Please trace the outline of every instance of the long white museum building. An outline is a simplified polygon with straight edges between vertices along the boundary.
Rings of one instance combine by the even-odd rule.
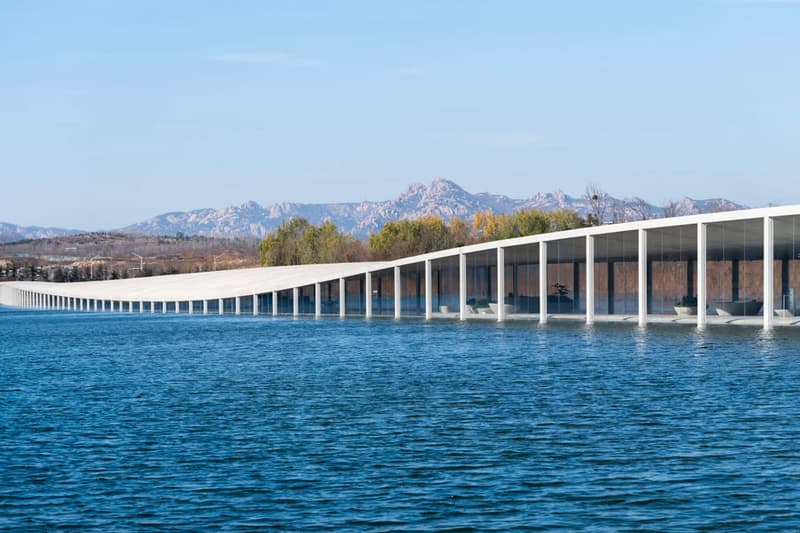
[[[33,309],[96,312],[297,316],[378,317],[477,320],[529,320],[544,323],[550,320],[629,321],[643,326],[653,322],[756,325],[765,327],[800,325],[798,310],[800,283],[800,206],[785,206],[605,225],[472,245],[393,261],[260,268],[81,283],[9,282],[0,284],[0,305]]]

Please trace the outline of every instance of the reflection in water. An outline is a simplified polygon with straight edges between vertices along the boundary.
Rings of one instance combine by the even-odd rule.
[[[193,528],[372,529],[514,529],[691,530],[720,528],[798,530],[800,514],[797,466],[800,455],[800,335],[784,329],[767,334],[757,329],[652,325],[643,330],[629,324],[435,323],[383,320],[289,319],[34,313],[0,310],[0,469],[3,481],[0,528],[43,529],[72,526],[81,529]]]

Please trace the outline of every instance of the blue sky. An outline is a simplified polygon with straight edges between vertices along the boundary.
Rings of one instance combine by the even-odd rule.
[[[538,1],[397,1],[109,2],[4,0],[0,12],[0,221],[92,229],[119,227],[167,211],[238,204],[252,199],[264,204],[283,201],[320,202],[390,199],[412,182],[445,176],[473,192],[487,191],[521,197],[558,188],[580,195],[591,182],[618,196],[640,196],[658,204],[685,194],[697,198],[722,196],[751,205],[800,203],[800,0]]]

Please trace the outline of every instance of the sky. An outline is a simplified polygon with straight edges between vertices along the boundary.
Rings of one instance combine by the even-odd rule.
[[[800,202],[800,0],[695,0],[347,1],[54,1],[2,0],[0,14],[0,222],[96,230],[118,228],[164,212],[236,205],[252,199],[264,205],[285,201],[313,203],[390,199],[414,182],[428,183],[437,175],[455,181],[470,192],[489,192],[521,198],[556,189],[580,196],[591,183],[617,197],[639,196],[659,205],[685,195],[695,198],[724,197],[752,206]]]

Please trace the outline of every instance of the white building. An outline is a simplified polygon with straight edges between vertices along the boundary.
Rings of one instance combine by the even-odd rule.
[[[496,320],[532,320],[544,323],[549,320],[614,321],[695,323],[701,327],[710,322],[772,326],[799,324],[796,294],[800,287],[800,205],[651,220],[578,229],[479,244],[386,262],[333,264],[262,268],[82,283],[10,282],[0,284],[1,305],[38,309],[108,312],[341,316],[374,316]]]

